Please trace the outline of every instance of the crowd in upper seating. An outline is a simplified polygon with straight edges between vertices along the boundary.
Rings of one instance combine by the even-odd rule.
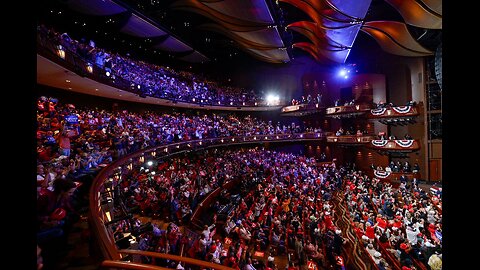
[[[378,109],[383,108],[390,108],[399,106],[400,105],[395,105],[391,102],[388,103],[383,101],[378,102],[380,103],[374,103],[374,107]],[[413,101],[409,101],[404,105],[407,106],[415,106],[417,104],[416,102],[412,100]]]
[[[169,67],[160,66],[142,61],[97,47],[93,41],[88,41],[83,38],[79,41],[72,38],[66,33],[59,33],[55,29],[49,28],[42,24],[38,28],[38,33],[41,39],[59,45],[69,53],[73,53],[79,56],[87,62],[103,70],[113,81],[117,78],[121,78],[129,82],[130,88],[125,90],[133,92],[143,96],[148,96],[179,101],[208,105],[237,106],[251,106],[264,105],[264,97],[251,90],[230,86],[222,85],[217,82],[199,75],[186,71],[181,71],[175,70]]]
[[[44,166],[58,174],[66,175],[71,172],[97,167],[100,163],[108,163],[111,159],[146,147],[196,139],[236,136],[265,135],[299,133],[304,131],[303,127],[293,123],[285,124],[268,122],[249,116],[241,118],[234,115],[190,115],[183,113],[162,114],[151,112],[146,112],[141,114],[124,111],[111,112],[104,110],[95,110],[77,108],[72,104],[62,104],[53,98],[42,97],[38,99],[37,130],[37,145],[38,161]]]
[[[291,105],[310,104],[317,104],[322,105],[322,96],[324,96],[320,93],[317,93],[316,97],[314,99],[311,94],[309,94],[305,97],[306,96],[303,96],[299,99],[292,99],[291,104]]]

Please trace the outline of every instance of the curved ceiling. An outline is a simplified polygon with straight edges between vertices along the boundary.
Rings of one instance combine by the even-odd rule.
[[[406,23],[418,27],[429,29],[442,29],[442,17],[438,15],[423,7],[421,4],[414,0],[384,0],[395,8],[401,15],[404,19]]]
[[[290,61],[288,54],[284,49],[284,45],[265,0],[247,0],[241,1],[235,0],[213,1],[189,0],[179,0],[174,2],[171,6],[174,10],[181,10],[195,13],[211,19],[214,23],[208,23],[199,26],[199,29],[216,32],[221,34],[229,38],[235,42],[239,48],[260,60],[272,63],[285,63]]]
[[[437,15],[442,15],[442,0],[421,0],[427,7],[435,13],[439,14]]]
[[[392,54],[404,56],[423,56],[432,55],[433,53],[422,46],[412,37],[405,24],[400,22],[386,21],[374,21],[365,23],[361,30],[372,36],[377,41],[384,51]]]
[[[120,32],[137,38],[146,39],[158,39],[162,41],[150,45],[152,49],[159,49],[166,52],[175,53],[194,52],[193,48],[174,36],[159,25],[145,16],[136,12],[119,1],[117,2],[113,0],[70,0],[66,2],[66,6],[75,11],[85,14],[97,16],[106,16],[104,17],[125,13],[129,18],[116,30]],[[210,59],[204,55],[197,52],[202,57],[194,57],[202,59],[200,61],[196,60],[190,62],[208,62]],[[181,55],[178,59],[189,62],[189,59],[194,59],[191,57],[183,57],[186,55]]]
[[[166,51],[173,52],[184,52],[193,50],[191,47],[183,43],[174,37],[170,36],[168,36],[165,40],[153,46],[154,48],[158,48]]]
[[[68,7],[71,9],[81,13],[98,16],[107,16],[125,12],[128,10],[110,0],[71,0],[66,2]]]
[[[254,59],[271,63],[286,63],[298,56],[310,55],[320,63],[331,65],[345,63],[356,41],[361,28],[365,24],[361,32],[373,37],[384,51],[395,54],[413,56],[428,55],[435,50],[441,36],[442,20],[442,0],[267,0],[57,0],[48,2],[60,11],[64,11],[64,20],[70,19],[70,25],[79,20],[88,27],[77,29],[77,36],[81,36],[84,29],[100,44],[110,44],[104,48],[115,48],[117,42],[122,42],[123,53],[130,53],[160,63],[167,62],[171,65],[175,65],[175,59],[196,63],[210,62],[209,66],[215,66],[223,62],[238,61],[241,65]],[[405,23],[408,34],[403,29],[401,33],[394,33],[380,25],[371,24],[380,21],[387,21]],[[44,19],[51,15],[53,11],[45,9]],[[419,47],[420,44],[428,48],[427,52]],[[363,48],[361,43],[354,47]],[[363,36],[358,43],[364,42]]]
[[[358,0],[353,4],[344,2],[323,0],[318,1],[314,0],[280,0],[280,1],[291,5],[304,12],[313,21],[297,21],[288,25],[288,28],[299,33],[307,38],[312,42],[297,42],[293,44],[293,48],[299,48],[309,53],[318,61],[322,59],[329,60],[324,62],[345,63],[351,48],[360,29],[362,21],[366,14],[370,5],[371,0]]]
[[[138,37],[147,38],[162,36],[167,34],[166,32],[153,25],[152,23],[148,22],[144,19],[135,14],[132,14],[125,25],[119,30],[122,32],[134,36]]]
[[[244,20],[250,21],[261,24],[273,24],[274,22],[273,18],[269,11],[268,6],[264,0],[245,0],[241,1],[237,0],[225,0],[221,1],[200,1],[207,6],[224,14]]]

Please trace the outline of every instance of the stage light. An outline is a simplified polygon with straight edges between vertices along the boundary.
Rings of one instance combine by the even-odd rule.
[[[344,78],[344,79],[348,79],[349,77],[349,75],[351,71],[350,69],[343,67],[338,71],[338,76],[340,76]]]
[[[266,96],[267,105],[273,106],[271,105],[278,105],[280,100],[279,96],[277,95],[270,94]]]
[[[148,161],[147,164],[148,166],[152,166],[153,165],[153,161]]]

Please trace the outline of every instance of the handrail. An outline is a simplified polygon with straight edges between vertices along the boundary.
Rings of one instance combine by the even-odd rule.
[[[208,194],[195,210],[192,215],[190,220],[195,220],[199,218],[197,217],[205,211],[205,210],[203,206],[207,207],[211,201],[215,198],[220,194],[222,190],[226,189],[230,189],[240,181],[240,179],[234,179],[226,183],[221,187],[219,187],[212,192]]]
[[[100,200],[103,185],[111,175],[113,175],[117,169],[123,165],[130,164],[134,159],[143,158],[146,154],[165,157],[187,151],[205,149],[213,147],[217,147],[257,143],[273,142],[277,143],[280,142],[314,140],[324,140],[324,133],[294,133],[292,134],[256,135],[247,136],[208,138],[200,140],[194,140],[156,146],[140,150],[118,159],[101,170],[94,180],[91,187],[89,197],[90,214],[90,219],[93,231],[100,243],[100,248],[104,257],[108,259],[119,260],[121,257],[117,250],[114,239],[109,235],[102,219],[105,215],[102,211]]]
[[[282,107],[281,112],[282,113],[286,114],[288,113],[302,111],[319,111],[325,109],[325,106],[321,104],[317,103],[313,103],[307,104],[308,103],[304,103],[302,104],[294,105],[290,105]]]
[[[100,266],[103,268],[127,269],[140,270],[171,270],[171,268],[167,268],[153,265],[136,263],[120,261],[106,260],[102,262]]]
[[[364,247],[360,244],[360,247],[358,247],[359,243],[361,243],[356,233],[353,229],[351,224],[350,215],[348,208],[348,204],[347,206],[341,203],[345,201],[345,196],[341,191],[334,201],[335,206],[341,210],[343,210],[342,220],[338,220],[338,224],[344,224],[344,230],[349,241],[347,241],[351,246],[353,253],[360,256],[353,256],[354,264],[358,266],[358,263],[363,263],[367,268],[367,263],[369,263],[369,269],[378,269],[378,265],[374,261],[372,257],[368,254]],[[344,248],[347,249],[347,247]]]
[[[409,105],[407,106],[396,106],[392,107],[384,108],[371,109],[367,116],[367,118],[374,120],[379,119],[377,120],[388,118],[410,117],[414,117],[419,115],[419,111],[417,107],[419,105]]]
[[[189,264],[193,264],[199,266],[221,270],[233,270],[233,268],[227,267],[223,265],[200,260],[187,257],[182,257],[177,255],[167,254],[149,251],[133,250],[128,250],[122,249],[124,250],[119,250],[119,253],[122,253],[131,255],[135,255],[148,256],[156,258],[165,259],[176,261],[180,261]]]
[[[326,115],[333,115],[346,114],[359,113],[357,114],[364,113],[371,110],[371,106],[368,104],[359,104],[355,105],[347,105],[341,106],[327,107],[326,110]]]
[[[326,138],[327,142],[332,143],[339,143],[358,144],[365,144],[370,143],[373,139],[374,137],[370,135],[363,135],[359,136],[355,135],[343,135],[341,136],[327,136]]]
[[[368,144],[368,147],[376,150],[393,151],[403,151],[405,152],[416,151],[420,149],[420,145],[419,140],[413,139],[409,140],[372,140],[370,144]]]

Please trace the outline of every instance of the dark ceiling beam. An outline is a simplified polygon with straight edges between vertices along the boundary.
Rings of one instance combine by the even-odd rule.
[[[223,21],[229,24],[241,26],[253,27],[260,26],[267,26],[271,23],[266,23],[254,22],[233,17],[220,12],[211,8],[206,5],[194,0],[180,0],[174,2],[171,6],[172,9],[179,10],[187,11],[197,13],[215,21]]]

